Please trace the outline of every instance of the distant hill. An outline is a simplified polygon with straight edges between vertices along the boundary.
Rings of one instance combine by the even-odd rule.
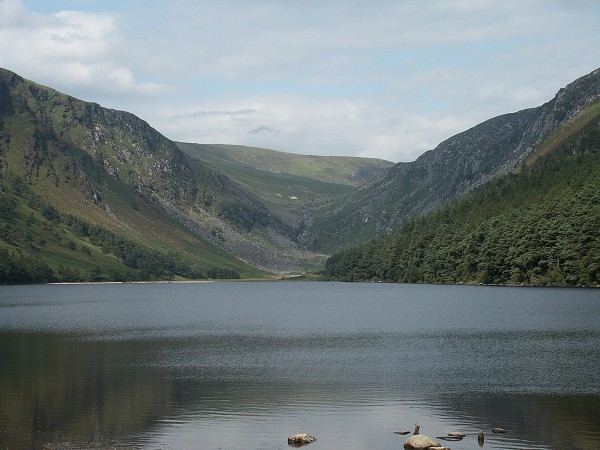
[[[326,262],[325,275],[333,279],[351,281],[377,280],[399,282],[442,283],[465,283],[572,286],[600,286],[600,99],[588,105],[565,124],[557,128],[533,154],[511,173],[498,175],[487,183],[454,201],[422,217],[407,220],[401,228],[385,236],[335,255]]]
[[[316,208],[355,191],[359,186],[371,180],[394,164],[380,159],[335,156],[321,156],[293,154],[260,148],[230,145],[178,143],[178,147],[189,156],[202,162],[240,184],[263,202],[274,215],[294,229],[299,230],[298,242],[302,240],[301,227],[310,222]]]
[[[309,229],[316,247],[327,253],[357,243],[364,242],[398,227],[409,218],[425,213],[458,197],[490,180],[494,175],[507,173],[519,166],[538,150],[550,136],[570,121],[600,96],[600,69],[575,81],[559,91],[554,98],[542,106],[504,115],[488,120],[441,143],[435,149],[421,155],[415,162],[399,163],[387,170],[380,176],[318,214]]]

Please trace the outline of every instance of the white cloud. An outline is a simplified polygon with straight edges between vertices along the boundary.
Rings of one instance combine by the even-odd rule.
[[[162,123],[165,134],[177,140],[191,142],[238,144],[270,148],[296,153],[339,155],[351,155],[398,160],[398,149],[405,149],[401,160],[413,160],[425,151],[435,147],[440,141],[474,123],[473,117],[467,120],[453,116],[435,117],[418,115],[392,116],[383,108],[365,101],[337,99],[314,99],[301,96],[264,96],[242,99],[215,100],[216,104],[204,103],[201,111],[195,110],[197,103],[171,105],[151,112],[150,123]],[[223,111],[216,111],[217,106],[225,107]]]
[[[38,14],[27,10],[19,0],[0,0],[0,65],[19,74],[75,95],[79,92],[84,93],[90,91],[96,95],[109,97],[115,94],[151,94],[161,92],[164,87],[157,83],[141,83],[136,81],[131,69],[119,60],[120,49],[123,44],[123,37],[115,22],[115,18],[111,15],[74,11],[61,11],[47,15]]]
[[[368,4],[360,0],[282,2],[275,0],[234,0],[227,2],[180,0],[172,2],[119,2],[119,9],[106,12],[70,11],[56,0],[55,13],[40,14],[27,10],[19,0],[0,0],[0,66],[87,100],[136,113],[173,140],[246,144],[302,153],[376,156],[396,161],[410,161],[448,137],[493,116],[539,105],[552,97],[559,88],[598,67],[600,59],[600,4],[592,0],[503,0],[412,1],[382,0]],[[66,2],[82,9],[92,4],[110,7],[111,2]]]

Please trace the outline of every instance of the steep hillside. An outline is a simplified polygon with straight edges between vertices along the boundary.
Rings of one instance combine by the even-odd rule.
[[[230,270],[243,276],[258,276],[266,273],[251,266],[282,271],[296,268],[296,261],[279,256],[271,250],[244,238],[249,230],[267,230],[277,240],[288,228],[271,215],[261,202],[234,182],[197,161],[190,163],[176,145],[138,118],[126,112],[108,110],[95,104],[84,102],[26,80],[9,71],[0,70],[0,186],[5,213],[0,224],[4,233],[0,244],[17,259],[29,256],[46,261],[53,267],[59,262],[67,267],[87,269],[99,267],[107,270],[114,262],[113,273],[122,270],[122,260],[106,246],[91,245],[89,236],[72,236],[62,218],[73,216],[85,224],[99,227],[117,235],[116,240],[141,245],[144,249],[174,255],[191,270],[170,271],[166,276],[206,275],[218,268]],[[89,246],[91,253],[56,255],[60,245]],[[56,210],[49,220],[41,215],[48,206]],[[98,259],[100,254],[113,256],[111,260]],[[61,233],[68,237],[69,245],[64,240]],[[101,278],[111,279],[105,272]]]
[[[352,281],[380,280],[399,282],[521,284],[531,285],[594,286],[600,285],[600,100],[597,100],[548,138],[537,153],[525,164],[513,173],[501,175],[457,200],[423,217],[409,220],[397,231],[368,243],[333,256],[327,262],[325,272],[330,278]]]
[[[509,172],[519,166],[557,130],[566,124],[597,99],[600,94],[600,68],[561,89],[553,99],[542,106],[496,117],[448,139],[431,151],[427,152],[411,163],[398,163],[372,182],[321,212],[309,229],[315,245],[327,252],[345,247],[352,243],[364,242],[399,226],[408,218],[431,210],[483,184],[495,175]]]

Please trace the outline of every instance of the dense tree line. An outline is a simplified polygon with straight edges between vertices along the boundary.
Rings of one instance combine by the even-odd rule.
[[[545,156],[530,167],[524,166],[519,173],[499,177],[451,204],[441,208],[428,215],[408,221],[402,228],[388,235],[333,256],[326,262],[325,275],[330,278],[347,281],[379,280],[393,282],[514,284],[572,286],[600,286],[600,133],[597,123],[572,139],[551,155]]]
[[[21,284],[42,283],[56,280],[54,272],[47,264],[34,257],[28,255],[18,254],[7,249],[0,247],[0,284]]]

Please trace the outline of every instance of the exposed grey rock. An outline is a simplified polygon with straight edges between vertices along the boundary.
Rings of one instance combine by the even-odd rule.
[[[432,447],[440,447],[440,443],[435,439],[425,435],[418,434],[410,437],[404,444],[404,448],[408,450],[417,449],[429,449]]]

